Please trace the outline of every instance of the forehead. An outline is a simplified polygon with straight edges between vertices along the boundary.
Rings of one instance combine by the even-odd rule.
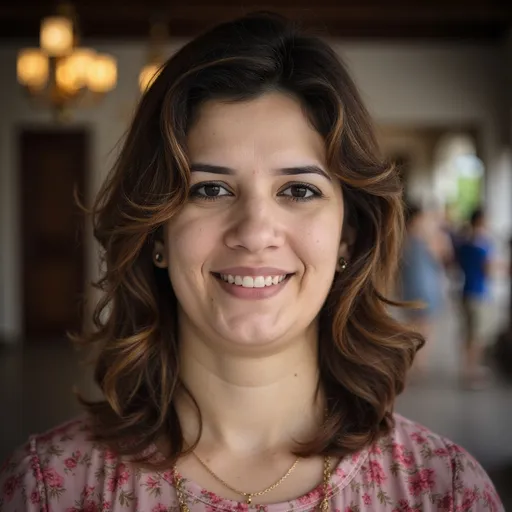
[[[187,148],[192,159],[198,158],[223,159],[252,158],[262,161],[277,159],[294,159],[301,158],[325,164],[325,143],[322,136],[311,125],[299,101],[292,96],[281,93],[272,92],[244,102],[208,101],[199,108],[194,125],[190,129],[187,139]],[[287,162],[274,162],[283,165]]]

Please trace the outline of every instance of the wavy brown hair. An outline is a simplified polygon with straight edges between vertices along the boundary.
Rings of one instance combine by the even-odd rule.
[[[325,138],[330,172],[341,181],[348,223],[357,236],[351,248],[350,266],[344,273],[337,273],[319,317],[319,351],[320,377],[318,385],[327,399],[328,420],[315,438],[300,446],[300,455],[328,454],[340,457],[365,447],[392,428],[392,411],[397,394],[403,390],[405,377],[422,338],[406,330],[389,313],[389,307],[397,304],[386,298],[397,266],[403,230],[402,189],[396,169],[380,157],[371,120],[346,69],[332,49],[319,38],[300,31],[294,24],[276,15],[260,13],[222,24],[185,45],[164,65],[158,77],[142,97],[121,152],[93,207],[95,236],[104,249],[105,271],[98,284],[104,293],[94,313],[95,331],[78,335],[75,340],[86,345],[100,342],[94,377],[105,398],[95,403],[82,399],[92,419],[94,438],[121,454],[136,455],[149,448],[162,435],[170,441],[170,452],[163,465],[172,464],[186,449],[175,405],[176,393],[185,389],[179,375],[176,299],[167,275],[152,264],[153,245],[162,225],[178,213],[188,198],[190,173],[185,141],[200,106],[207,100],[246,101],[270,91],[280,91],[298,98],[314,128]]]

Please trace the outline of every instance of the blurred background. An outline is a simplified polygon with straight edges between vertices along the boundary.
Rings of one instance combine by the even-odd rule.
[[[122,139],[140,96],[164,60],[197,33],[219,22],[258,9],[273,10],[321,31],[346,62],[377,125],[384,155],[398,166],[404,182],[407,201],[423,212],[422,223],[415,225],[416,234],[429,233],[428,247],[439,247],[445,234],[445,256],[436,259],[436,292],[440,298],[428,319],[428,341],[423,366],[412,372],[410,385],[398,401],[397,410],[460,443],[480,460],[490,474],[508,507],[512,508],[512,309],[510,299],[510,242],[512,230],[512,6],[504,0],[268,0],[264,3],[241,0],[144,0],[78,0],[70,4],[44,0],[17,0],[0,4],[0,416],[0,460],[31,433],[45,430],[79,412],[72,391],[74,385],[94,395],[90,370],[81,366],[64,333],[80,327],[86,319],[79,302],[85,297],[91,305],[97,298],[89,283],[98,276],[98,251],[89,226],[74,203],[74,186],[85,203],[89,204],[115,159]],[[481,339],[486,378],[470,383],[460,381],[464,365],[465,309],[460,299],[465,277],[458,257],[460,244],[471,237],[470,214],[478,207],[485,211],[485,234],[493,248],[493,270],[489,274]],[[408,262],[421,274],[421,262],[414,260]]]

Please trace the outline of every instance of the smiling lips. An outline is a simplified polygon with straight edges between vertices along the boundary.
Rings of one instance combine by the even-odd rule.
[[[263,288],[266,286],[271,286],[276,285],[283,281],[286,277],[286,275],[266,276],[244,276],[228,274],[220,274],[221,279],[226,282],[230,284],[234,284],[236,286],[241,286],[245,288]]]
[[[281,269],[273,268],[258,268],[238,267],[236,268],[224,269],[218,272],[213,273],[224,290],[231,294],[239,298],[252,299],[259,299],[268,298],[276,294],[281,291],[293,273],[289,273]]]

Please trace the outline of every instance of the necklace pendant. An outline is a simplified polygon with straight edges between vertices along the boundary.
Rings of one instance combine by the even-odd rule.
[[[251,505],[252,501],[252,496],[253,495],[249,494],[248,493],[246,503],[249,505]]]

